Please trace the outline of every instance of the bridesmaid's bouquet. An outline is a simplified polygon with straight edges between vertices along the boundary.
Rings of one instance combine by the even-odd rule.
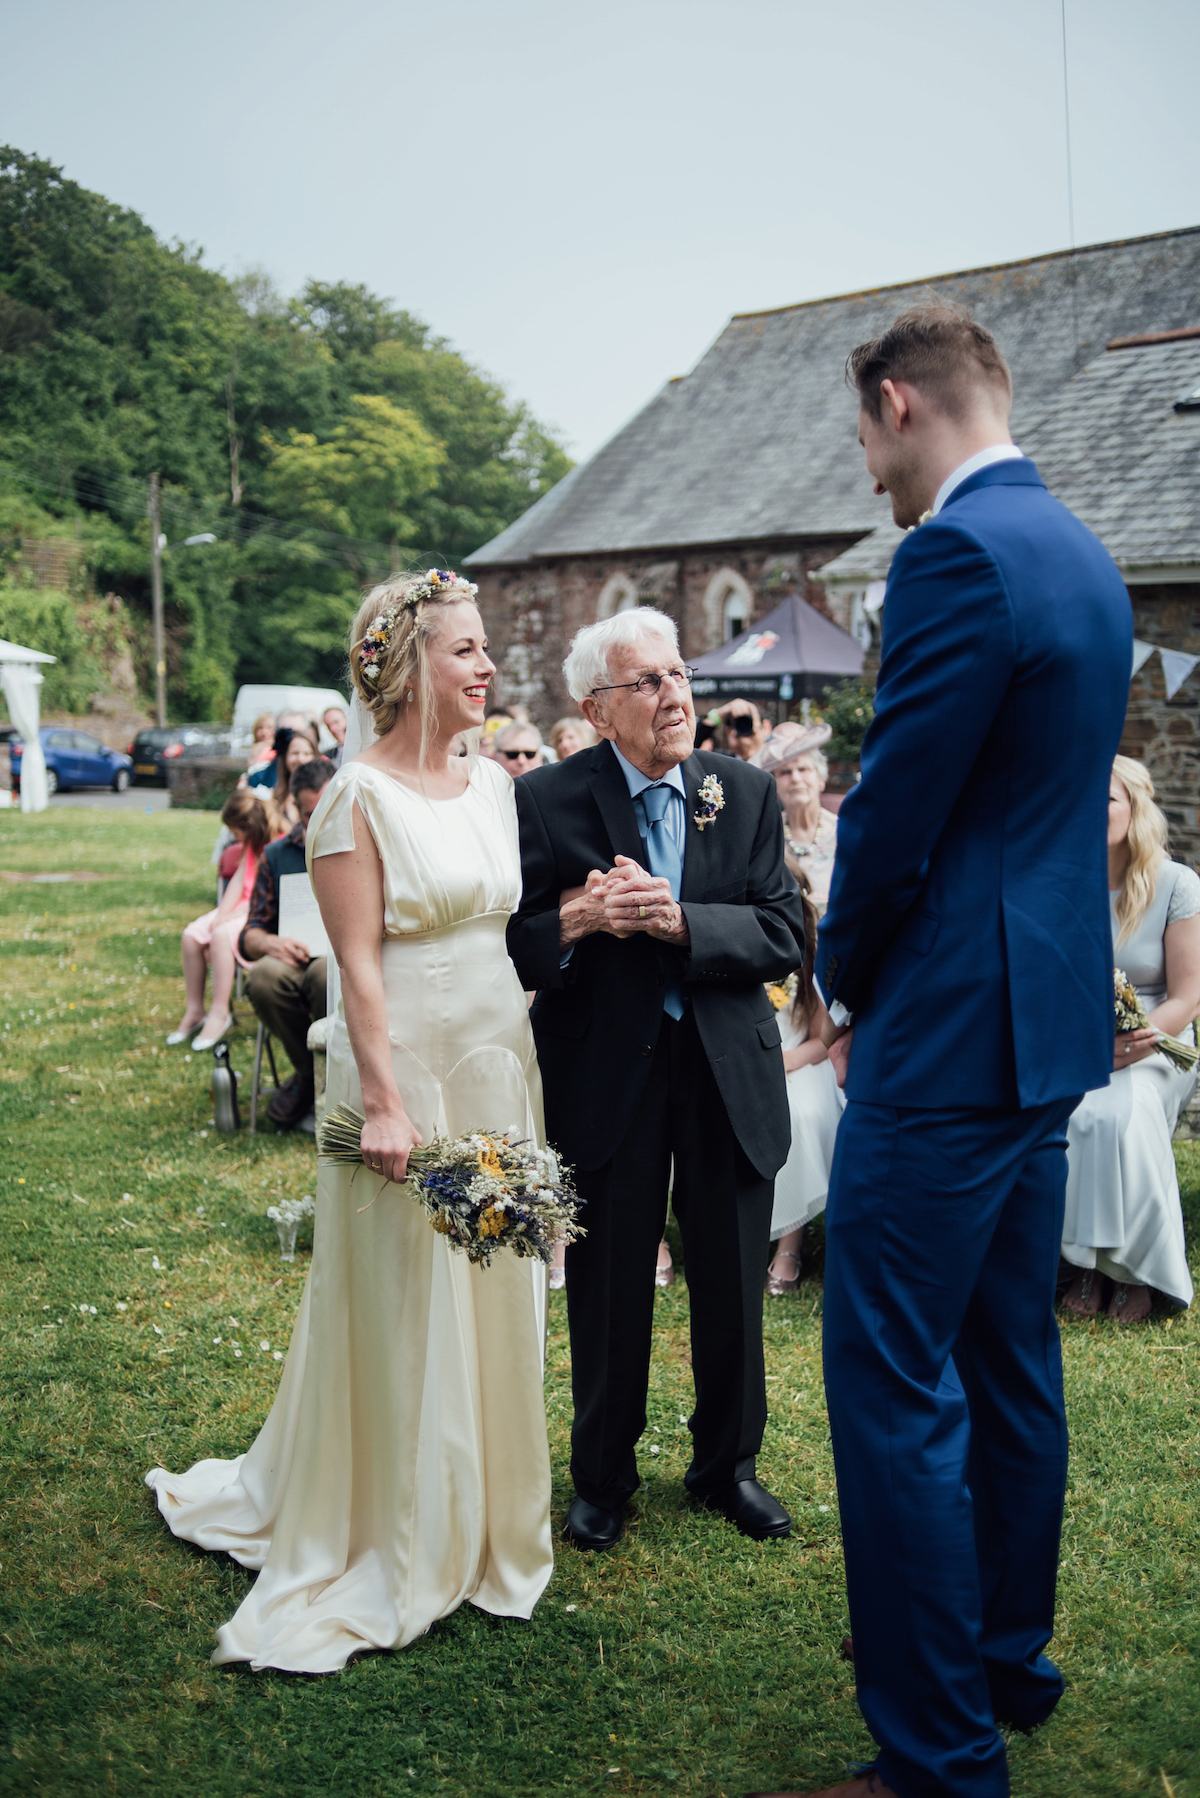
[[[406,1184],[427,1215],[434,1230],[447,1237],[450,1247],[465,1254],[472,1263],[488,1267],[499,1249],[510,1247],[518,1257],[551,1262],[556,1241],[574,1241],[585,1233],[577,1218],[582,1203],[568,1184],[555,1151],[515,1138],[515,1130],[502,1133],[475,1131],[451,1140],[440,1136],[410,1151]],[[362,1164],[361,1137],[366,1118],[349,1105],[339,1104],[326,1115],[317,1133],[318,1152],[328,1160],[347,1165]]]
[[[1124,971],[1118,968],[1114,972],[1114,987],[1116,1032],[1121,1033],[1148,1027],[1148,1019],[1140,997]],[[1160,1032],[1157,1036],[1156,1047],[1179,1071],[1189,1072],[1196,1067],[1200,1051],[1177,1038]]]

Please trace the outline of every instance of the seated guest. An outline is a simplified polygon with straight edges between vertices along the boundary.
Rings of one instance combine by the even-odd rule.
[[[478,753],[486,759],[496,759],[495,746],[495,738],[499,731],[515,721],[507,712],[492,712],[486,716],[480,739]]]
[[[580,716],[564,716],[556,721],[549,732],[550,745],[559,761],[563,760],[582,749],[593,746],[597,739],[592,727]]]
[[[347,713],[342,707],[330,706],[323,714],[323,722],[330,735],[334,738],[335,746],[329,753],[328,758],[335,767],[340,766],[348,725]]]
[[[1167,822],[1154,801],[1154,788],[1144,764],[1120,755],[1115,758],[1109,800],[1108,853],[1114,960],[1138,991],[1151,1028],[1115,1034],[1114,1071],[1110,1086],[1089,1092],[1067,1122],[1068,1172],[1062,1257],[1077,1272],[1063,1300],[1068,1309],[1087,1316],[1101,1309],[1108,1281],[1113,1284],[1107,1315],[1125,1323],[1147,1317],[1155,1289],[1182,1306],[1194,1295],[1186,1259],[1179,1193],[1171,1140],[1180,1110],[1196,1088],[1196,1073],[1177,1070],[1155,1047],[1155,1031],[1194,1042],[1193,1022],[1200,1009],[1200,879],[1191,868],[1166,858]]]
[[[254,720],[251,745],[248,753],[247,764],[247,771],[252,772],[274,760],[275,753],[273,743],[276,727],[276,718],[273,712],[264,712]]]
[[[272,757],[249,774],[248,783],[251,787],[275,788],[278,769],[293,737],[300,732],[309,743],[314,753],[317,749],[317,733],[304,714],[299,712],[284,712],[279,715],[273,743]]]
[[[275,800],[286,826],[290,828],[299,822],[299,814],[293,794],[293,782],[297,769],[315,758],[317,753],[307,735],[298,731],[292,735],[283,759],[283,770],[278,778],[275,789]]]
[[[260,860],[272,836],[272,819],[267,807],[255,793],[239,788],[227,799],[220,818],[232,841],[243,846],[240,863],[228,879],[219,904],[188,925],[181,935],[181,949],[186,999],[184,1017],[166,1040],[171,1047],[185,1041],[200,1027],[191,1047],[198,1052],[210,1048],[230,1029],[230,1003],[236,972],[235,944],[247,918]],[[203,1000],[208,966],[212,968],[212,998],[207,1014]]]
[[[833,734],[828,724],[805,726],[788,721],[778,726],[764,744],[758,764],[774,776],[784,816],[785,863],[798,879],[802,871],[818,915],[823,915],[828,900],[837,844],[837,817],[819,803],[828,779],[828,764],[820,746]]]
[[[798,877],[804,896],[806,951],[804,966],[796,971],[796,994],[790,1006],[778,1013],[791,1121],[791,1147],[786,1162],[776,1176],[770,1239],[777,1244],[768,1272],[766,1292],[774,1297],[795,1292],[799,1284],[801,1250],[805,1225],[825,1209],[835,1141],[845,1099],[820,1034],[827,1015],[812,981],[817,939],[817,912],[807,892],[807,880],[802,871]]]
[[[241,955],[252,965],[246,987],[254,1010],[270,1032],[280,1040],[294,1068],[293,1076],[268,1102],[267,1113],[280,1129],[294,1129],[313,1111],[315,1095],[313,1059],[306,1041],[310,1022],[326,1014],[326,957],[311,958],[305,944],[279,935],[279,881],[285,875],[305,872],[305,839],[308,822],[335,769],[326,757],[314,757],[297,768],[290,784],[300,820],[288,835],[269,845],[261,859],[240,946]]]
[[[514,722],[497,730],[493,742],[494,756],[511,776],[516,777],[543,765],[543,744],[539,731],[531,724]]]

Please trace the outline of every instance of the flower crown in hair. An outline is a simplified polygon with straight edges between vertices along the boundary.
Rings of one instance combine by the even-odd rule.
[[[366,632],[358,657],[359,664],[364,680],[375,681],[378,677],[380,657],[390,641],[392,631],[398,618],[405,610],[414,610],[419,603],[444,596],[451,588],[473,598],[478,590],[476,585],[466,581],[455,572],[442,569],[429,569],[422,580],[415,582],[398,602],[376,618]]]

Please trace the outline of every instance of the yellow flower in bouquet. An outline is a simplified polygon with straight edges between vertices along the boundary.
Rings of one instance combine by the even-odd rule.
[[[781,1011],[788,1008],[794,1004],[798,987],[798,975],[794,972],[783,982],[768,984],[766,988],[768,997],[775,1011]]]
[[[515,1128],[508,1131],[471,1131],[451,1140],[439,1136],[410,1150],[405,1186],[451,1249],[465,1253],[473,1264],[488,1267],[500,1249],[509,1248],[520,1258],[533,1258],[550,1265],[557,1242],[576,1240],[585,1233],[577,1218],[582,1205],[553,1149],[519,1137]],[[363,1114],[343,1103],[329,1110],[317,1133],[318,1154],[327,1161],[361,1167]]]
[[[1120,1034],[1148,1027],[1149,1021],[1140,996],[1126,973],[1121,968],[1114,968],[1114,999],[1116,1032]],[[1189,1072],[1197,1065],[1198,1053],[1197,1048],[1163,1032],[1157,1032],[1156,1049],[1180,1071]]]
[[[496,1146],[489,1137],[484,1136],[482,1140],[485,1146],[480,1150],[478,1158],[480,1171],[502,1181],[504,1169]]]

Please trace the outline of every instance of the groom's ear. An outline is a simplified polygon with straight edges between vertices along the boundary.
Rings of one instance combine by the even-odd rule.
[[[911,405],[906,383],[897,384],[888,377],[880,383],[881,422],[887,429],[898,433],[911,418]]]

